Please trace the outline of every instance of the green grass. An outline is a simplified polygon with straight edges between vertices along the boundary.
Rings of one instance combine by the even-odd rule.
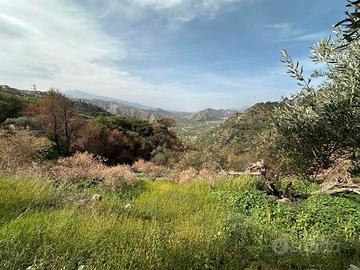
[[[49,207],[54,205],[57,199],[56,190],[48,183],[29,179],[17,180],[0,178],[0,224],[6,223],[14,219],[19,218],[28,211],[32,211],[43,208]]]
[[[37,180],[0,179],[0,269],[75,269],[82,267],[86,269],[347,269],[350,264],[360,265],[360,201],[358,197],[350,196],[316,196],[296,205],[288,205],[278,204],[259,191],[257,181],[252,178],[241,178],[217,183],[214,187],[202,182],[180,185],[167,181],[144,181],[132,188],[127,188],[116,191],[98,187],[82,190],[76,186],[65,189],[55,188],[48,183]],[[102,201],[81,203],[81,199],[97,192],[103,196]]]

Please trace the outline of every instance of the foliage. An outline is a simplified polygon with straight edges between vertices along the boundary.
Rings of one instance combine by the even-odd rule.
[[[24,109],[25,105],[25,101],[24,99],[17,96],[6,93],[4,93],[0,91],[0,123],[4,122],[7,118],[12,118],[20,116],[23,109]]]
[[[198,174],[198,171],[195,169],[191,167],[189,169],[181,171],[178,176],[178,182],[183,184],[184,183],[189,183],[195,180]]]
[[[19,116],[21,117],[13,118],[7,118],[5,122],[4,120],[4,125],[14,125],[17,127],[25,128],[29,127],[33,127],[33,126],[37,125],[37,121],[36,118],[32,118],[24,116]]]
[[[347,7],[355,9],[351,12],[347,11],[345,13],[347,18],[341,21],[335,25],[335,27],[342,26],[344,30],[343,34],[343,38],[347,41],[347,45],[354,41],[359,40],[360,18],[360,11],[359,13],[360,5],[360,1],[356,0],[348,0],[348,2]]]
[[[291,75],[299,80],[302,90],[291,98],[284,100],[284,105],[276,111],[274,118],[274,128],[271,132],[272,139],[264,138],[264,143],[270,154],[267,159],[279,164],[289,172],[299,175],[307,176],[315,176],[323,169],[330,167],[333,161],[343,156],[355,157],[359,147],[360,111],[354,104],[359,96],[359,78],[360,62],[357,57],[360,53],[360,44],[355,42],[342,51],[337,49],[342,40],[324,40],[314,45],[312,58],[317,63],[324,63],[326,67],[326,72],[316,72],[316,76],[321,75],[325,81],[317,87],[311,86],[311,80],[304,79],[302,67],[293,63],[292,59],[284,52],[284,60],[287,64]]]
[[[80,137],[81,130],[84,125],[84,120],[79,115],[78,109],[73,102],[62,94],[59,90],[51,89],[45,94],[44,98],[38,100],[29,105],[27,109],[27,115],[39,118],[40,127],[55,144],[58,155],[68,155],[72,152],[73,142],[77,137]]]
[[[156,164],[162,166],[171,167],[173,166],[179,161],[180,157],[180,152],[166,148],[164,149],[162,148],[158,149],[160,148],[156,149],[156,152],[153,151],[152,154],[153,156],[151,160]]]
[[[139,172],[150,174],[153,173],[157,174],[161,174],[162,171],[164,171],[164,168],[157,165],[151,162],[147,162],[143,160],[137,160],[132,166],[132,168]]]
[[[246,110],[245,112],[236,114],[223,122],[219,123],[214,126],[209,126],[197,125],[193,128],[197,130],[197,134],[190,130],[190,137],[187,141],[191,141],[190,146],[190,150],[186,154],[181,156],[179,162],[176,167],[187,170],[190,166],[197,170],[206,169],[210,169],[214,171],[230,170],[239,171],[243,171],[247,169],[249,165],[258,160],[255,150],[258,142],[257,137],[262,131],[268,129],[272,120],[275,108],[282,105],[278,102],[268,102],[266,103],[258,103]],[[184,131],[182,131],[182,138],[184,138]]]
[[[147,121],[134,118],[114,116],[96,117],[91,124],[89,131],[84,134],[82,144],[78,147],[83,151],[87,151],[104,157],[109,164],[128,163],[132,163],[139,159],[149,160],[153,157],[168,150],[177,151],[181,150],[181,145],[175,134],[171,131],[172,122],[160,121],[152,124]],[[92,123],[96,125],[94,127]]]
[[[259,132],[265,128],[267,128],[271,122],[273,110],[280,104],[277,102],[268,102],[266,103],[259,103],[251,107],[244,112],[235,115],[219,125],[218,127],[201,137],[196,144],[205,147],[210,146],[210,149],[215,150],[220,150],[223,148],[236,148],[239,150],[248,150],[252,148],[254,139]]]
[[[117,117],[92,104],[86,103],[80,100],[72,100],[63,95],[59,90],[51,89],[46,92],[39,92],[13,89],[2,85],[0,95],[0,101],[9,102],[10,106],[0,106],[8,112],[0,112],[5,121],[5,126],[13,125],[16,130],[28,129],[35,130],[48,137],[54,144],[54,157],[63,156],[70,156],[78,151],[91,153],[102,156],[108,164],[113,165],[125,163],[132,163],[139,159],[149,160],[154,157],[154,161],[161,165],[170,165],[178,159],[177,152],[182,150],[182,146],[176,135],[174,128],[174,120],[166,118],[151,122],[129,117]]]
[[[304,269],[345,269],[352,263],[356,265],[360,258],[356,251],[359,246],[359,239],[360,223],[358,222],[359,198],[355,196],[313,196],[309,199],[298,204],[290,205],[278,203],[265,194],[258,190],[246,188],[243,192],[234,192],[230,189],[219,188],[218,195],[221,201],[234,205],[239,211],[239,215],[234,215],[229,227],[231,236],[229,240],[232,245],[236,246],[251,260],[258,260],[270,262],[280,268],[290,263]],[[262,265],[258,263],[254,265]]]

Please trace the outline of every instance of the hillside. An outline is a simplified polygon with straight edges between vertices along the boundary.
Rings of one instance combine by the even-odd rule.
[[[3,94],[12,95],[24,98],[40,98],[44,96],[44,92],[40,91],[24,90],[22,90],[10,87],[7,85],[0,85],[0,94]]]
[[[154,108],[140,104],[126,101],[120,99],[108,97],[93,95],[86,92],[80,91],[67,90],[63,93],[72,99],[81,100],[90,104],[93,104],[115,115],[122,116],[140,118],[138,119],[148,120],[153,121],[151,120],[162,118],[180,118],[189,115],[190,113],[185,112],[167,111],[160,108]]]
[[[167,118],[165,117],[174,118],[179,116],[175,114],[161,109],[142,109],[132,106],[127,105],[122,103],[113,101],[97,100],[84,100],[84,101],[95,105],[113,114],[120,116],[124,116],[133,117],[146,120],[151,120],[161,118]]]
[[[254,138],[264,129],[269,127],[271,121],[272,113],[276,106],[281,104],[278,102],[268,102],[266,103],[259,103],[251,107],[242,113],[238,113],[221,123],[212,129],[200,134],[194,144],[201,148],[204,147],[209,147],[213,149],[235,148],[239,148],[244,150],[250,147]]]
[[[0,123],[4,121],[8,118],[15,118],[21,116],[26,106],[32,102],[39,100],[45,97],[46,93],[41,91],[22,90],[10,87],[6,85],[0,85]],[[79,100],[71,100],[72,105],[71,106],[81,113],[85,115],[93,116],[101,114],[102,115],[110,115],[105,110],[99,107],[94,104],[89,103]]]
[[[21,90],[3,86],[0,90],[0,122],[1,128],[6,128],[20,132],[25,130],[46,136],[52,142],[49,151],[53,157],[68,156],[77,152],[88,152],[105,158],[108,164],[131,163],[139,159],[148,160],[159,154],[161,157],[162,151],[181,151],[181,144],[171,129],[173,122],[165,119],[150,122],[139,117],[119,116],[113,114],[92,103],[77,99],[70,99],[57,90],[51,90],[44,92]]]
[[[186,117],[188,120],[193,121],[222,121],[241,111],[236,110],[232,110],[228,109],[228,110],[223,109],[217,110],[209,108],[206,109],[195,113],[194,113]]]

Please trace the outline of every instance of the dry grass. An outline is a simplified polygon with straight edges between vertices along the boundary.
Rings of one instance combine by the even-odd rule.
[[[208,169],[197,170],[193,168],[172,170],[143,160],[136,161],[131,167],[127,165],[106,166],[101,158],[88,153],[77,153],[72,156],[59,159],[55,161],[46,160],[45,156],[51,149],[52,145],[50,141],[43,137],[40,138],[32,137],[25,132],[11,132],[0,130],[0,142],[2,146],[0,150],[0,174],[34,178],[51,179],[61,185],[66,185],[85,180],[96,179],[103,184],[115,188],[120,186],[124,183],[132,186],[137,182],[137,177],[133,171],[143,173],[145,178],[151,178],[166,177],[180,183],[188,183],[199,180],[207,182],[212,185],[216,182],[218,175],[215,171]]]
[[[220,175],[216,172],[210,169],[202,169],[199,171],[193,168],[190,168],[185,170],[179,171],[174,171],[173,173],[174,177],[178,183],[182,184],[191,183],[197,181],[206,182],[212,186],[219,180]]]
[[[147,173],[162,174],[165,170],[165,168],[157,165],[152,162],[148,162],[141,159],[141,160],[136,161],[132,166],[133,169],[139,172],[143,173]]]
[[[193,168],[189,168],[189,169],[181,171],[177,176],[178,183],[184,184],[185,183],[189,183],[195,180],[197,180],[196,179],[198,175],[198,171]]]
[[[212,170],[208,169],[202,169],[199,173],[199,177],[200,179],[208,182],[209,184],[214,185],[217,181],[219,177],[219,174]]]
[[[15,133],[10,131],[0,129],[0,170],[2,174],[14,174],[22,172],[31,171],[36,171],[35,167],[38,167],[42,160],[48,153],[52,146],[51,142],[47,138],[43,137],[30,137],[26,131],[20,131]]]
[[[29,177],[47,179],[51,179],[61,184],[73,183],[85,179],[98,179],[106,185],[116,187],[125,182],[129,185],[133,185],[136,181],[136,176],[131,172],[131,166],[121,165],[110,167],[103,164],[102,159],[91,154],[87,153],[77,153],[71,157],[61,158],[56,161],[49,161],[45,159],[52,147],[51,141],[44,137],[33,137],[24,131],[13,132],[4,130],[0,130],[0,174],[5,175],[9,175],[21,177]]]
[[[103,164],[101,158],[100,158],[88,153],[77,153],[71,157],[63,158],[59,159],[56,163],[51,169],[53,178],[55,178],[58,182],[66,184],[75,182],[80,180],[87,179],[100,179],[103,183],[112,187],[116,187],[125,182],[129,185],[133,185],[136,181],[136,177],[132,172],[130,166],[124,165],[119,165],[111,167],[107,166]]]

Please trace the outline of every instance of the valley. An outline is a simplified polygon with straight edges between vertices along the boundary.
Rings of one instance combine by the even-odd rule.
[[[0,0],[0,55],[2,63],[0,70],[0,270],[165,270],[170,269],[209,270],[360,270],[360,1],[350,0],[343,2],[336,0],[295,1],[219,0],[138,0],[46,1]]]

